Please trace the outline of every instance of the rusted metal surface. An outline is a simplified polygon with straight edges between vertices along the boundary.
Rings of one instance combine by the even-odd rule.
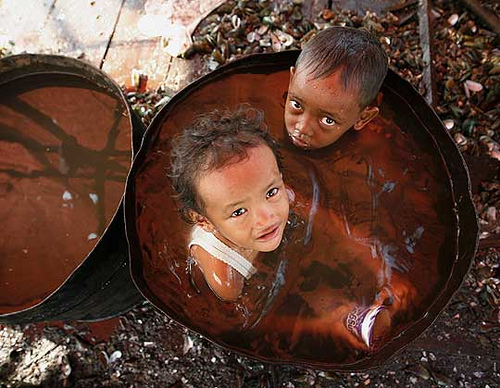
[[[479,193],[481,182],[488,181],[492,181],[496,177],[500,177],[500,161],[497,160],[488,156],[478,156],[464,155],[464,158],[469,168],[471,181],[471,186],[473,194]]]
[[[425,87],[425,92],[424,97],[431,106],[437,106],[437,98],[435,78],[433,63],[433,55],[432,38],[433,34],[432,23],[432,17],[431,13],[432,5],[431,0],[420,0],[418,12],[419,19],[420,43],[422,50],[422,59],[424,64],[424,68],[422,74],[423,80]]]

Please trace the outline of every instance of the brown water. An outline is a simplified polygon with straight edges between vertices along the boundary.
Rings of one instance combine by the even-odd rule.
[[[455,247],[458,229],[453,196],[447,170],[433,141],[411,109],[390,89],[385,88],[380,117],[361,131],[351,131],[330,148],[309,152],[295,148],[285,135],[283,119],[284,94],[288,84],[288,69],[270,74],[233,74],[214,80],[193,92],[166,116],[134,180],[137,235],[142,257],[132,257],[133,262],[139,260],[142,273],[135,273],[150,299],[171,317],[219,343],[249,355],[269,361],[300,363],[326,367],[351,364],[367,358],[387,345],[425,314],[433,299],[443,290],[457,255]],[[169,141],[172,134],[187,125],[196,113],[220,107],[235,108],[243,100],[263,110],[272,133],[283,145],[285,183],[295,192],[290,222],[279,250],[262,257],[255,265],[259,271],[244,285],[243,294],[236,303],[222,302],[210,291],[198,269],[190,267],[187,248],[189,227],[180,221],[166,174],[169,158]],[[369,306],[388,289],[391,318],[390,336],[375,349],[360,348],[345,326],[346,315],[352,308]]]
[[[34,306],[56,290],[83,261],[97,243],[113,217],[121,200],[131,160],[131,145],[130,122],[125,103],[111,92],[80,76],[50,73],[31,75],[0,85],[0,217],[3,229],[0,235],[0,314],[12,313]]]

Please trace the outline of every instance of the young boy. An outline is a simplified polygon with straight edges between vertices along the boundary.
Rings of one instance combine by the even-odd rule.
[[[296,146],[306,149],[318,149],[332,144],[351,128],[359,131],[379,113],[378,107],[371,105],[375,99],[387,72],[388,58],[383,48],[374,36],[368,31],[344,27],[331,27],[320,32],[305,45],[295,64],[290,70],[291,75],[285,109],[285,124],[291,140]]]
[[[331,145],[350,129],[360,130],[379,114],[379,108],[373,105],[388,70],[388,58],[385,51],[374,35],[365,30],[343,27],[330,27],[320,32],[305,45],[295,64],[290,70],[290,79],[285,108],[285,124],[290,139],[295,146],[308,150],[319,149]],[[406,279],[395,272],[384,275],[376,303],[388,304],[391,312],[407,310],[416,293],[415,287]],[[371,266],[384,265],[384,258],[381,263],[374,261],[366,264]],[[366,236],[353,236],[353,241],[364,241]]]
[[[216,111],[200,116],[178,136],[173,140],[172,163],[172,182],[181,205],[180,210],[184,220],[195,225],[189,245],[191,255],[202,271],[208,285],[217,296],[225,301],[235,301],[241,293],[245,279],[250,278],[256,270],[252,263],[261,252],[271,252],[280,245],[289,214],[289,202],[281,174],[277,144],[266,130],[262,111],[243,106],[235,112]]]

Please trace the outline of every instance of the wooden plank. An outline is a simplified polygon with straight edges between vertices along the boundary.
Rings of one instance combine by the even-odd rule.
[[[0,44],[4,45],[10,41],[15,43],[13,50],[14,55],[25,51],[32,52],[37,48],[43,28],[56,0],[43,0],[39,1],[27,0],[4,0],[0,2]]]
[[[192,33],[197,24],[213,10],[226,1],[224,0],[206,0],[202,1],[192,0],[147,0],[144,7],[147,14],[162,15],[174,25],[180,25],[187,26]]]
[[[8,34],[15,43],[14,53],[26,52],[33,53],[58,54],[73,57],[79,57],[99,67],[105,52],[121,6],[122,0],[99,0],[82,2],[78,0],[45,0],[41,1],[33,0],[5,0],[0,2],[1,6],[2,33]]]
[[[147,89],[154,89],[161,85],[165,85],[169,89],[174,92],[178,91],[188,84],[199,72],[199,63],[195,60],[186,60],[170,56],[165,50],[160,36],[149,37],[139,28],[141,19],[147,15],[153,15],[159,17],[155,20],[166,24],[156,26],[159,34],[165,34],[172,33],[174,29],[186,28],[188,38],[192,33],[196,26],[208,13],[222,2],[221,0],[210,0],[202,2],[179,0],[125,0],[110,46],[102,67],[116,82],[127,88],[132,87],[131,76],[133,68],[148,77]],[[156,27],[151,26],[151,31]]]
[[[46,52],[55,53],[83,59],[95,66],[99,67],[106,51],[110,37],[112,34],[123,0],[99,0],[82,2],[81,0],[57,0],[45,26],[40,43],[40,49]]]
[[[145,0],[125,0],[107,53],[103,63],[102,70],[104,71],[119,84],[125,87],[131,87],[131,74],[133,69],[137,69],[143,74],[148,75],[148,88],[155,88],[162,83],[168,71],[171,62],[171,58],[162,48],[160,37],[152,38],[145,37],[139,30],[137,26],[140,19],[145,13]]]
[[[420,43],[422,50],[422,58],[424,66],[422,74],[422,79],[425,89],[424,97],[430,106],[437,106],[437,96],[433,62],[432,59],[433,55],[432,38],[433,35],[432,26],[431,7],[432,8],[431,0],[422,0],[419,4],[418,14],[419,18],[419,23]]]

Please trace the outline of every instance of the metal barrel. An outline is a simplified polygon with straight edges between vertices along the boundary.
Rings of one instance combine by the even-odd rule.
[[[134,285],[130,276],[122,206],[126,177],[144,132],[143,124],[133,114],[119,86],[98,69],[79,60],[61,56],[23,54],[0,59],[0,217],[3,223],[0,238],[0,322],[12,324],[60,320],[101,320],[122,314],[144,300]]]
[[[222,346],[266,362],[291,364],[337,370],[362,370],[380,365],[422,333],[436,318],[462,283],[475,254],[478,238],[478,224],[471,196],[468,170],[456,145],[433,110],[410,84],[390,70],[384,82],[379,116],[361,131],[349,131],[334,145],[319,151],[304,151],[292,145],[285,128],[283,116],[289,79],[289,68],[294,65],[298,51],[248,56],[221,67],[184,88],[157,114],[147,131],[128,178],[125,199],[125,217],[133,280],[145,297],[168,316]],[[235,109],[242,101],[263,110],[272,136],[282,144],[284,182],[295,192],[294,218],[281,246],[258,262],[256,274],[246,281],[241,296],[235,303],[223,302],[215,296],[189,258],[188,244],[191,228],[179,219],[178,208],[168,175],[172,136],[189,124],[197,114],[220,108]],[[382,275],[401,303],[390,302],[382,323],[372,322],[378,334],[375,349],[365,349],[355,341],[345,327],[346,319],[369,308],[380,293],[378,282]],[[353,304],[359,307],[348,310],[342,308]],[[389,335],[384,326],[391,324]]]

